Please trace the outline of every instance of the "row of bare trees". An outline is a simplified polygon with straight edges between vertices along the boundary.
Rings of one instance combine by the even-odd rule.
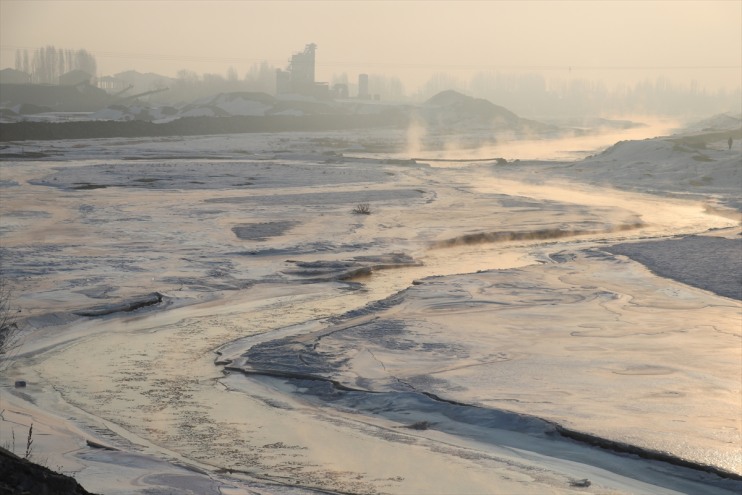
[[[15,59],[15,69],[30,74],[32,83],[43,84],[57,84],[61,75],[73,70],[81,70],[95,77],[97,70],[97,63],[95,57],[86,50],[57,49],[52,45],[34,50],[31,54],[28,49],[16,50]]]

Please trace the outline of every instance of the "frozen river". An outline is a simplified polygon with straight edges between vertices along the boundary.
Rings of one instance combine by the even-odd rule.
[[[38,454],[92,491],[103,493],[426,493],[734,493],[742,487],[740,298],[739,275],[739,214],[727,206],[740,199],[740,144],[709,143],[703,163],[663,140],[643,141],[644,155],[626,145],[578,162],[413,162],[398,154],[369,153],[368,148],[391,137],[370,131],[365,133],[238,135],[181,139],[119,139],[37,143],[46,159],[3,161],[0,185],[2,272],[11,287],[24,329],[22,343],[2,376],[0,438],[22,438],[33,421]],[[663,165],[653,178],[645,165],[653,160]],[[20,378],[29,384],[23,390],[11,387]],[[353,212],[367,203],[370,214]]]

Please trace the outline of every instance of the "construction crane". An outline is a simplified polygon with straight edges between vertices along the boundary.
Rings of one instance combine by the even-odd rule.
[[[113,94],[112,93],[112,97],[116,98],[120,96],[124,93],[128,91],[134,87],[131,83],[127,87]]]
[[[123,97],[119,100],[121,101],[126,101],[135,99],[140,97],[158,93],[166,91],[170,88],[161,88],[144,92],[128,96]]]

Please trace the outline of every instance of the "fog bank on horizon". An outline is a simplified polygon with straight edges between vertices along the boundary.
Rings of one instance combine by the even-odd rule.
[[[699,91],[738,90],[742,79],[742,2],[727,1],[565,2],[526,1],[468,2],[236,2],[108,1],[104,2],[3,0],[0,4],[0,68],[13,67],[16,51],[52,45],[64,49],[85,49],[96,55],[99,77],[131,69],[174,77],[182,69],[201,73],[225,74],[232,67],[241,77],[254,65],[265,61],[278,68],[285,67],[291,55],[308,43],[317,43],[317,80],[332,82],[345,75],[352,82],[360,72],[398,78],[410,95],[437,76],[450,82],[467,81],[482,73],[537,73],[548,81],[593,80],[612,86],[662,78],[676,84],[695,85]]]

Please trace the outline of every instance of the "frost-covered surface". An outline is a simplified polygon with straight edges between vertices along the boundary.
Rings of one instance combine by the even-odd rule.
[[[703,132],[725,130],[739,130],[742,126],[742,113],[727,112],[729,113],[718,114],[689,124],[685,127],[685,132]]]
[[[541,163],[524,164],[513,171],[515,176],[522,177],[524,169],[529,171],[528,180],[542,181],[559,177],[600,185],[609,185],[626,189],[700,200],[712,199],[721,204],[742,211],[742,200],[739,193],[742,189],[742,130],[738,129],[733,133],[732,148],[728,146],[728,133],[715,132],[696,134],[683,134],[643,141],[626,141],[620,142],[602,152],[581,161],[553,165]],[[510,170],[504,169],[501,173],[509,175]]]
[[[704,163],[670,139],[627,142],[581,162],[414,162],[398,151],[410,135],[381,131],[153,139],[111,139],[23,144],[46,155],[43,159],[17,160],[20,144],[2,150],[0,230],[3,276],[9,281],[26,335],[3,379],[1,436],[23,438],[32,418],[38,452],[94,492],[115,493],[190,490],[195,493],[310,493],[312,488],[343,493],[734,493],[740,489],[740,301],[714,293],[715,271],[738,253],[738,217],[722,207],[733,202],[739,141],[730,153],[724,142],[707,144]],[[686,255],[719,244],[726,246],[702,260]],[[712,184],[691,185],[699,162]],[[641,161],[656,174],[654,183],[636,171]],[[359,203],[369,203],[369,215],[353,213]],[[28,381],[25,389],[11,388],[16,378]],[[92,448],[85,440],[119,450]]]

